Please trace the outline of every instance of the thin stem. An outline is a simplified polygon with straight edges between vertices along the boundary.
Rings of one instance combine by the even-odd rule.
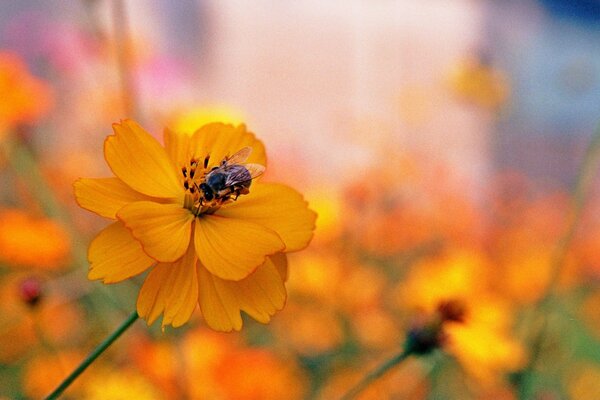
[[[57,399],[87,367],[93,363],[106,349],[130,327],[138,318],[137,312],[133,312],[123,324],[101,343],[97,348],[93,350],[81,364],[48,396],[44,399],[49,400]]]
[[[412,354],[412,352],[409,347],[404,350],[380,365],[368,374],[344,395],[340,400],[349,400],[353,399],[369,386],[372,383],[387,373],[392,368],[402,362]]]
[[[531,376],[540,356],[548,326],[546,311],[553,297],[555,288],[558,284],[568,251],[575,237],[593,181],[594,173],[598,168],[600,161],[600,126],[598,126],[586,151],[584,158],[577,175],[575,186],[572,192],[572,206],[567,221],[567,228],[557,243],[551,261],[550,278],[543,296],[537,303],[532,311],[533,316],[539,315],[543,318],[541,325],[534,333],[530,343],[531,355],[528,363],[522,372],[519,390],[519,399],[529,399],[531,394]]]

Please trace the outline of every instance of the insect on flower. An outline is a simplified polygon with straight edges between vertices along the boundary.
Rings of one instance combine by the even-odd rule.
[[[242,194],[248,194],[253,179],[263,174],[265,167],[259,164],[251,163],[243,165],[251,153],[252,147],[245,147],[240,150],[231,156],[223,159],[220,165],[214,167],[204,176],[204,181],[197,186],[201,193],[200,206],[214,206],[222,204],[231,200],[236,200]],[[208,166],[211,156],[207,156],[204,161],[204,168]]]

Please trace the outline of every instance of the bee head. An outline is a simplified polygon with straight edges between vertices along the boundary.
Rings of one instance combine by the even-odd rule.
[[[208,201],[212,201],[214,198],[214,192],[210,186],[206,183],[201,183],[199,186],[200,190],[202,190],[204,197],[204,199]]]

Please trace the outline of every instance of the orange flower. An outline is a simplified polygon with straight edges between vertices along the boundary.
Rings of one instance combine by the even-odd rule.
[[[0,104],[0,132],[10,128],[14,125],[22,123],[33,122],[47,113],[51,106],[52,102],[52,98],[50,89],[45,83],[29,74],[25,65],[16,55],[5,52],[0,52],[0,93],[2,93],[3,98]]]
[[[293,363],[279,359],[271,352],[265,349],[249,348],[243,348],[231,353],[216,367],[214,374],[215,380],[221,389],[223,399],[240,400],[285,399],[303,399],[304,386],[299,374]]]
[[[70,240],[65,230],[55,222],[49,219],[33,216],[22,210],[12,209],[0,211],[0,249],[0,261],[15,266],[22,266],[50,270],[54,270],[65,266],[70,250]]]
[[[165,399],[236,399],[301,399],[305,385],[302,373],[291,357],[284,358],[272,350],[264,348],[255,348],[244,345],[241,336],[221,335],[208,329],[200,328],[186,332],[177,343],[168,340],[158,341],[143,339],[130,348],[137,369],[141,370],[145,377],[161,390]]]
[[[28,398],[42,398],[52,391],[78,364],[82,358],[82,354],[73,350],[63,351],[59,354],[51,354],[45,353],[37,354],[35,358],[31,359],[26,366],[23,375],[23,385],[25,393]],[[85,381],[85,376],[84,379],[75,381],[73,386],[69,388],[69,393],[73,394],[78,392]]]
[[[242,125],[236,127],[219,123],[204,125],[191,136],[164,131],[164,148],[135,122],[127,120],[113,126],[114,134],[106,139],[104,149],[105,158],[116,177],[100,179],[79,179],[75,184],[75,193],[80,206],[115,221],[101,232],[91,243],[88,255],[91,264],[89,278],[114,283],[150,270],[138,297],[137,312],[150,324],[163,314],[162,325],[180,326],[187,322],[198,303],[206,321],[212,329],[223,331],[240,330],[242,326],[241,310],[263,323],[284,306],[286,295],[284,284],[287,266],[286,252],[300,250],[309,244],[315,224],[316,214],[307,208],[307,204],[295,190],[281,184],[253,183],[250,188],[252,173],[262,171],[266,163],[264,145]]]
[[[83,314],[78,304],[74,303],[55,293],[51,294],[45,289],[44,280],[35,278],[18,272],[4,277],[0,282],[0,363],[8,363],[13,362],[42,344],[47,344],[58,347],[79,340],[84,333],[81,329]]]

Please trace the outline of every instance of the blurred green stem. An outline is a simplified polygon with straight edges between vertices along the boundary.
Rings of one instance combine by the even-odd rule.
[[[353,399],[375,381],[384,375],[392,368],[402,362],[412,354],[410,347],[406,347],[404,350],[380,365],[368,374],[344,395],[339,400],[349,400]]]
[[[543,296],[536,304],[532,312],[534,320],[538,315],[542,320],[540,326],[533,332],[530,342],[531,353],[528,363],[521,372],[519,386],[519,399],[523,400],[532,398],[533,374],[542,351],[543,344],[548,326],[547,314],[553,299],[555,289],[559,281],[564,264],[570,247],[575,237],[594,178],[600,162],[600,124],[593,135],[576,178],[575,186],[572,192],[572,205],[568,217],[565,231],[558,241],[551,259],[550,278]]]
[[[49,395],[44,399],[49,400],[56,399],[77,379],[79,375],[101,355],[106,349],[130,327],[138,318],[137,312],[133,312],[123,324],[109,336],[94,350],[87,357],[62,383]]]

